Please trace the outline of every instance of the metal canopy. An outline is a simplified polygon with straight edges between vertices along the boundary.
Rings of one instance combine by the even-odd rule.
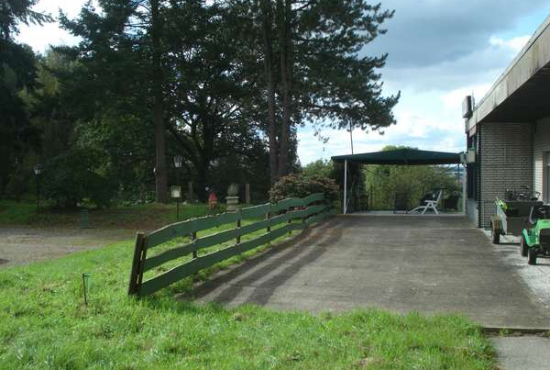
[[[433,165],[456,164],[461,164],[461,153],[453,153],[429,151],[414,149],[398,149],[396,150],[384,151],[349,155],[333,156],[331,160],[338,162],[346,161],[351,162],[365,164],[396,165]]]

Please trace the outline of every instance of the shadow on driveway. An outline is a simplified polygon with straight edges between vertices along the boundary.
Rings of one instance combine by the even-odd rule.
[[[225,273],[223,272],[217,277],[201,285],[195,292],[195,297],[200,300],[206,300],[226,304],[239,303],[237,304],[250,303],[261,305],[267,305],[275,291],[295,276],[301,269],[317,260],[326,252],[327,248],[340,240],[343,231],[339,226],[340,222],[333,222],[327,225],[322,225],[320,230],[316,230],[299,237],[290,245],[286,244],[281,247],[275,247],[257,257],[252,259]],[[315,249],[307,247],[315,244]],[[242,296],[246,292],[246,297]]]
[[[528,287],[518,273],[517,269],[506,262],[481,230],[475,228],[463,217],[411,216],[341,216],[333,219],[311,230],[309,234],[284,248],[276,248],[217,276],[197,289],[196,300],[234,305],[253,303],[278,309],[301,309],[313,312],[328,311],[340,312],[358,308],[381,308],[400,313],[416,311],[426,314],[455,313],[464,314],[486,327],[529,328],[550,328],[550,313]]]

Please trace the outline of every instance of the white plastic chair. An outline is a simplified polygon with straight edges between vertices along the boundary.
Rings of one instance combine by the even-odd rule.
[[[422,211],[421,214],[425,214],[427,210],[431,209],[436,213],[434,214],[439,214],[437,207],[440,203],[443,192],[443,190],[439,190],[437,194],[437,196],[435,200],[426,200],[424,205],[419,206],[410,211],[410,213],[418,212]]]

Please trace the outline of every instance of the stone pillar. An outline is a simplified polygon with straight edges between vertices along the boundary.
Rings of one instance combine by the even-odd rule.
[[[227,207],[226,210],[229,211],[234,211],[238,209],[239,199],[239,197],[237,196],[227,196],[226,199],[226,203]]]

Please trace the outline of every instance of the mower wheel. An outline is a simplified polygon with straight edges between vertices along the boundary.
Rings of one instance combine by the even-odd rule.
[[[535,248],[528,248],[528,264],[531,265],[536,265],[537,259],[537,252]]]
[[[528,255],[528,250],[529,248],[526,241],[524,236],[522,234],[521,238],[520,247],[520,252],[522,257],[527,257]]]
[[[491,230],[492,242],[495,244],[499,244],[500,242],[500,233],[501,233],[499,229],[498,230],[493,222],[491,225]]]

